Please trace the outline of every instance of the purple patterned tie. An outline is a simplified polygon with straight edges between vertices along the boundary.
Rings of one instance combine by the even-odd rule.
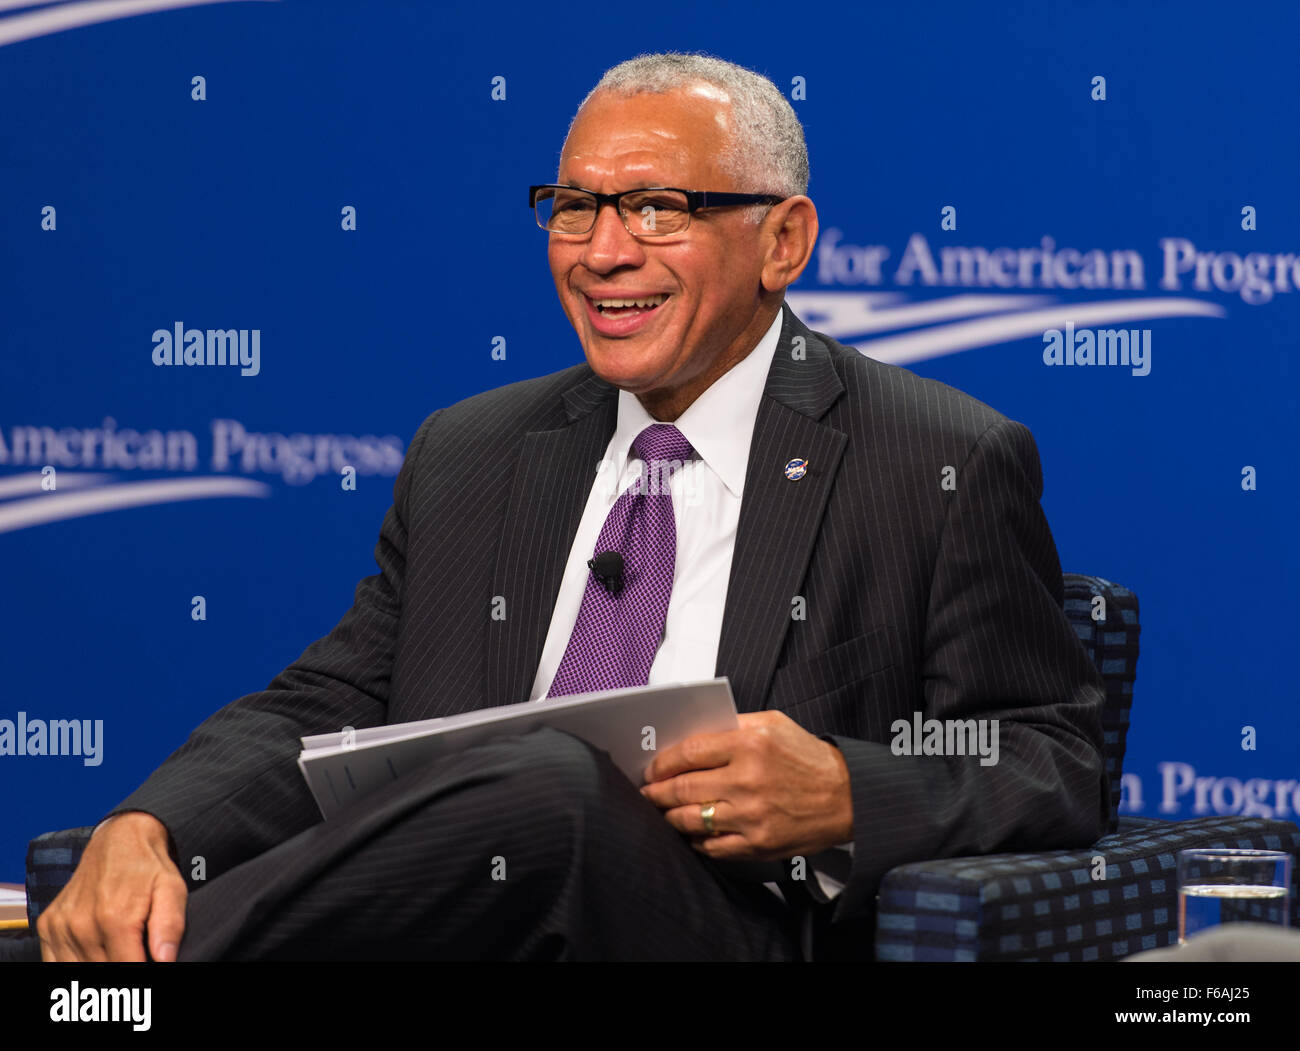
[[[596,544],[596,552],[618,551],[624,559],[623,589],[616,598],[591,573],[589,577],[571,639],[547,695],[552,697],[647,684],[652,662],[663,636],[675,568],[676,534],[672,498],[668,488],[670,474],[691,457],[694,449],[672,424],[652,424],[640,432],[631,446],[632,455],[643,460],[642,472],[619,497],[609,513]]]

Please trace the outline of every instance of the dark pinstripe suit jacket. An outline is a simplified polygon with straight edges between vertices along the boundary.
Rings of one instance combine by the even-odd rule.
[[[855,857],[835,918],[863,914],[884,871],[906,861],[974,853],[1088,845],[1104,832],[1109,797],[1101,751],[1102,684],[1062,614],[1063,584],[1057,553],[1041,508],[1041,467],[1030,431],[959,391],[870,359],[808,329],[788,309],[755,425],[716,669],[729,678],[741,712],[775,708],[842,749],[852,778]],[[572,539],[616,420],[617,392],[584,365],[475,396],[430,415],[412,441],[376,546],[379,573],[360,582],[351,611],[265,689],[215,712],[121,807],[152,812],[169,828],[187,880],[191,855],[204,855],[211,878],[321,819],[295,762],[303,734],[418,719],[528,699]],[[892,754],[891,724],[916,712],[935,719],[999,719],[999,762]],[[803,479],[788,481],[782,468],[794,456],[810,463]],[[791,617],[794,596],[804,598],[805,618]],[[504,620],[490,616],[497,598],[504,600]]]

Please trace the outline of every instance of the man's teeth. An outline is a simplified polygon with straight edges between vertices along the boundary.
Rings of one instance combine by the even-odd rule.
[[[636,299],[594,299],[593,302],[598,309],[651,308],[661,305],[667,298],[667,294],[660,294],[651,297]]]

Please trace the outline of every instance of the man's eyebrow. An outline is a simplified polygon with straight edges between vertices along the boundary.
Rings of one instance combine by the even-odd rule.
[[[625,188],[626,191],[651,188],[670,187],[674,186],[672,182],[658,181],[647,179],[642,179]],[[571,181],[570,182],[561,184],[569,188],[579,189],[592,193],[599,192]]]

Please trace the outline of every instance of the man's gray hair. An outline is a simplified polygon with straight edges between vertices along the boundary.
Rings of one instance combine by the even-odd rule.
[[[606,91],[626,96],[644,93],[664,93],[703,82],[725,90],[731,101],[735,136],[721,160],[724,168],[738,180],[740,192],[771,193],[786,197],[806,194],[810,175],[808,155],[803,129],[790,103],[770,79],[738,65],[709,55],[672,52],[640,55],[610,68],[583,101],[584,106],[597,92]],[[769,208],[761,205],[745,209],[747,220],[758,223]]]

